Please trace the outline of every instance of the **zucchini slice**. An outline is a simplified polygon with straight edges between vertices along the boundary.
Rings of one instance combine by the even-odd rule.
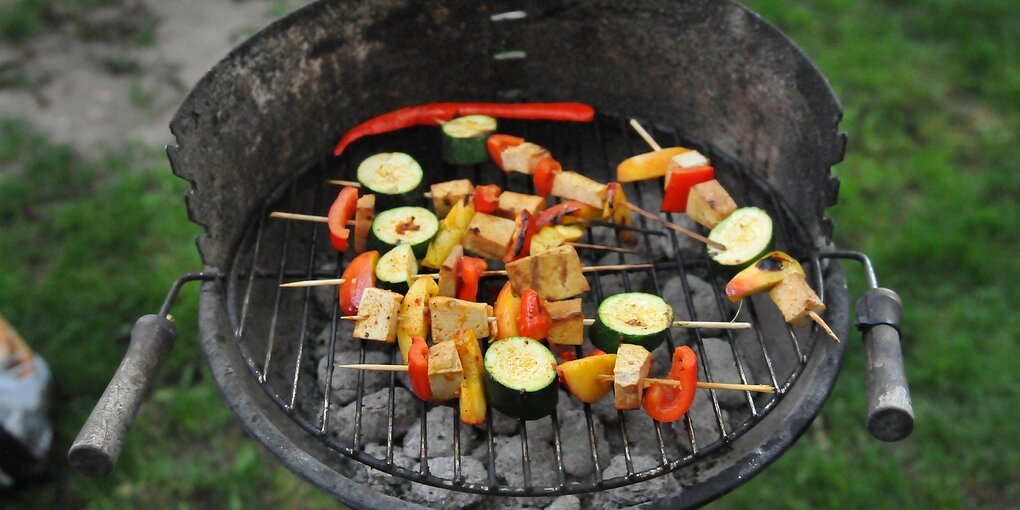
[[[436,234],[439,228],[439,221],[433,213],[427,209],[420,207],[399,207],[378,213],[372,223],[370,239],[370,248],[386,252],[401,244],[410,244],[416,258],[424,256],[429,243]]]
[[[526,420],[534,420],[551,414],[556,408],[558,396],[556,361],[552,352],[540,342],[530,338],[517,336],[498,341],[490,344],[484,356],[484,366],[486,374],[485,385],[486,394],[492,407],[509,416]]]
[[[736,210],[716,225],[709,234],[708,238],[724,245],[726,249],[721,251],[709,246],[708,252],[712,259],[722,267],[724,271],[732,275],[741,270],[760,258],[773,249],[773,222],[770,216],[764,210],[753,207],[744,207]]]
[[[421,189],[424,174],[421,166],[415,159],[406,153],[396,152],[374,154],[367,158],[357,167],[357,180],[371,193],[376,194],[377,209],[385,209],[405,205],[413,205],[422,203],[424,196]]]
[[[489,135],[496,131],[497,123],[495,118],[483,115],[469,115],[451,120],[442,125],[442,155],[444,160],[450,164],[459,165],[479,164],[488,160],[489,156],[486,145]]]
[[[400,244],[381,256],[375,267],[375,271],[378,287],[403,294],[407,292],[410,278],[418,273],[418,265],[411,244]]]
[[[640,292],[631,292],[611,296],[602,301],[597,310],[596,319],[590,332],[592,344],[608,353],[616,353],[620,344],[624,343],[641,345],[650,351],[657,347],[664,339],[668,329],[672,326],[674,315],[672,307],[659,296]]]

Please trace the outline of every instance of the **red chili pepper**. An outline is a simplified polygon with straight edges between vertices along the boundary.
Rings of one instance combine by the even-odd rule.
[[[506,148],[516,146],[525,142],[524,138],[503,134],[491,134],[486,142],[487,150],[491,158],[500,169],[503,169],[502,153]]]
[[[522,209],[517,215],[515,219],[515,227],[506,250],[503,257],[503,262],[511,262],[526,256],[530,255],[530,249],[531,241],[537,230],[535,217],[528,209]]]
[[[462,256],[458,261],[456,269],[456,287],[457,299],[475,302],[477,301],[478,285],[480,279],[483,271],[487,268],[487,263],[483,259],[467,256]]]
[[[539,120],[549,120],[579,122],[589,122],[593,120],[595,111],[591,106],[579,103],[436,103],[406,107],[374,117],[356,126],[345,133],[334,149],[335,157],[341,155],[348,145],[365,136],[386,133],[417,125],[436,125],[441,121],[448,121],[457,116],[481,114],[504,119]]]
[[[428,373],[429,349],[424,339],[418,336],[414,336],[408,352],[408,374],[412,389],[415,395],[420,399],[424,401],[429,401],[432,397],[432,393]]]
[[[529,288],[524,291],[521,297],[521,302],[518,320],[518,327],[519,333],[523,336],[538,340],[544,339],[548,334],[552,321],[550,316],[537,292],[533,289]]]
[[[697,358],[693,350],[687,346],[680,346],[674,352],[670,372],[668,377],[681,383],[680,388],[659,384],[651,385],[646,391],[643,397],[643,406],[646,412],[651,418],[664,423],[673,422],[682,418],[692,404],[697,386],[698,371]]]
[[[378,251],[373,250],[361,254],[354,258],[345,269],[342,274],[343,283],[339,286],[339,301],[341,309],[344,315],[357,315],[364,289],[376,286],[375,266],[381,256]]]
[[[498,200],[502,192],[499,186],[494,184],[476,186],[474,193],[474,203],[475,211],[488,214],[495,212],[498,208]]]
[[[330,208],[327,215],[330,234],[330,240],[333,247],[338,251],[346,251],[348,247],[348,243],[350,235],[350,229],[347,228],[347,223],[355,214],[358,197],[358,189],[354,187],[344,186],[339,193],[336,199]]]
[[[667,182],[661,207],[661,212],[676,212],[681,213],[685,212],[690,191],[694,185],[715,179],[714,168],[709,166],[703,166],[674,170],[666,176]]]
[[[562,170],[562,166],[554,159],[550,157],[545,157],[540,160],[533,171],[533,176],[535,188],[539,195],[545,197],[551,193],[556,174]]]
[[[539,215],[536,220],[536,227],[538,230],[550,224],[555,225],[566,223],[570,223],[564,220],[569,217],[575,217],[579,220],[584,219],[593,219],[601,216],[601,210],[574,200],[567,200],[548,208]]]

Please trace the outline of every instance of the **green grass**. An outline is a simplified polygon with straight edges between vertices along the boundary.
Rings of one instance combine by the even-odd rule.
[[[883,284],[899,292],[905,304],[904,346],[917,419],[914,435],[897,445],[873,440],[864,429],[864,354],[856,332],[850,337],[844,371],[820,419],[786,455],[755,479],[713,505],[717,508],[1008,508],[1020,499],[1020,459],[1012,426],[1020,421],[1020,394],[1012,383],[1020,357],[1017,341],[1020,261],[1015,255],[1020,191],[1020,65],[1020,12],[1012,1],[749,0],[749,5],[792,37],[820,65],[845,107],[842,129],[850,135],[846,160],[834,170],[842,181],[840,203],[831,210],[839,245],[871,254]],[[54,367],[55,481],[14,494],[6,503],[25,508],[330,507],[335,503],[272,462],[245,436],[222,403],[202,361],[196,333],[196,292],[186,289],[174,311],[182,334],[150,403],[144,406],[117,470],[107,480],[93,481],[69,474],[62,456],[123,354],[133,320],[156,309],[173,278],[200,265],[191,241],[197,230],[187,221],[180,197],[185,186],[171,175],[159,151],[128,149],[96,161],[85,161],[16,123],[3,122],[0,133],[0,308]],[[39,32],[48,1],[14,0],[12,9],[0,9],[0,39]],[[853,298],[863,290],[858,268],[848,263]],[[14,17],[21,16],[26,27],[11,29]]]

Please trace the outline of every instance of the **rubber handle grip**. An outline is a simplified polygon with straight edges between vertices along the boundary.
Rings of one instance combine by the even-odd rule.
[[[870,432],[877,439],[888,442],[900,441],[910,435],[914,426],[914,413],[903,362],[899,324],[902,313],[902,304],[897,294],[890,289],[876,288],[867,292],[857,303],[858,328],[862,330],[867,360],[867,425]]]
[[[132,328],[130,345],[118,369],[69,450],[68,459],[72,467],[86,476],[95,477],[105,476],[111,471],[121,453],[125,439],[142,402],[148,394],[159,367],[171,351],[177,337],[176,327],[168,318],[151,314],[140,317]]]

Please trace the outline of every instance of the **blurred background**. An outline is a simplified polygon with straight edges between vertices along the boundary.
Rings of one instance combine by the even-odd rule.
[[[272,461],[235,423],[207,372],[197,340],[197,288],[187,288],[173,310],[181,336],[148,404],[143,406],[115,472],[102,481],[72,474],[65,461],[67,449],[122,357],[136,317],[156,310],[176,276],[202,267],[192,240],[199,232],[187,219],[182,197],[187,185],[171,175],[162,147],[172,141],[167,125],[174,108],[197,80],[232,47],[303,2],[276,0],[0,0],[0,311],[49,362],[54,376],[52,474],[43,482],[0,495],[0,508],[332,508],[338,505]],[[864,356],[857,332],[852,333],[843,372],[823,413],[794,447],[760,476],[712,505],[716,508],[1014,508],[1020,500],[1020,390],[1013,385],[1020,361],[1019,258],[1020,176],[1020,11],[1013,0],[750,0],[745,3],[788,34],[822,69],[842,102],[849,141],[846,159],[833,170],[842,181],[839,204],[830,210],[838,245],[872,255],[882,284],[899,292],[905,304],[904,347],[918,425],[911,437],[898,445],[872,440],[864,425]],[[864,288],[858,267],[847,264],[854,299]]]

